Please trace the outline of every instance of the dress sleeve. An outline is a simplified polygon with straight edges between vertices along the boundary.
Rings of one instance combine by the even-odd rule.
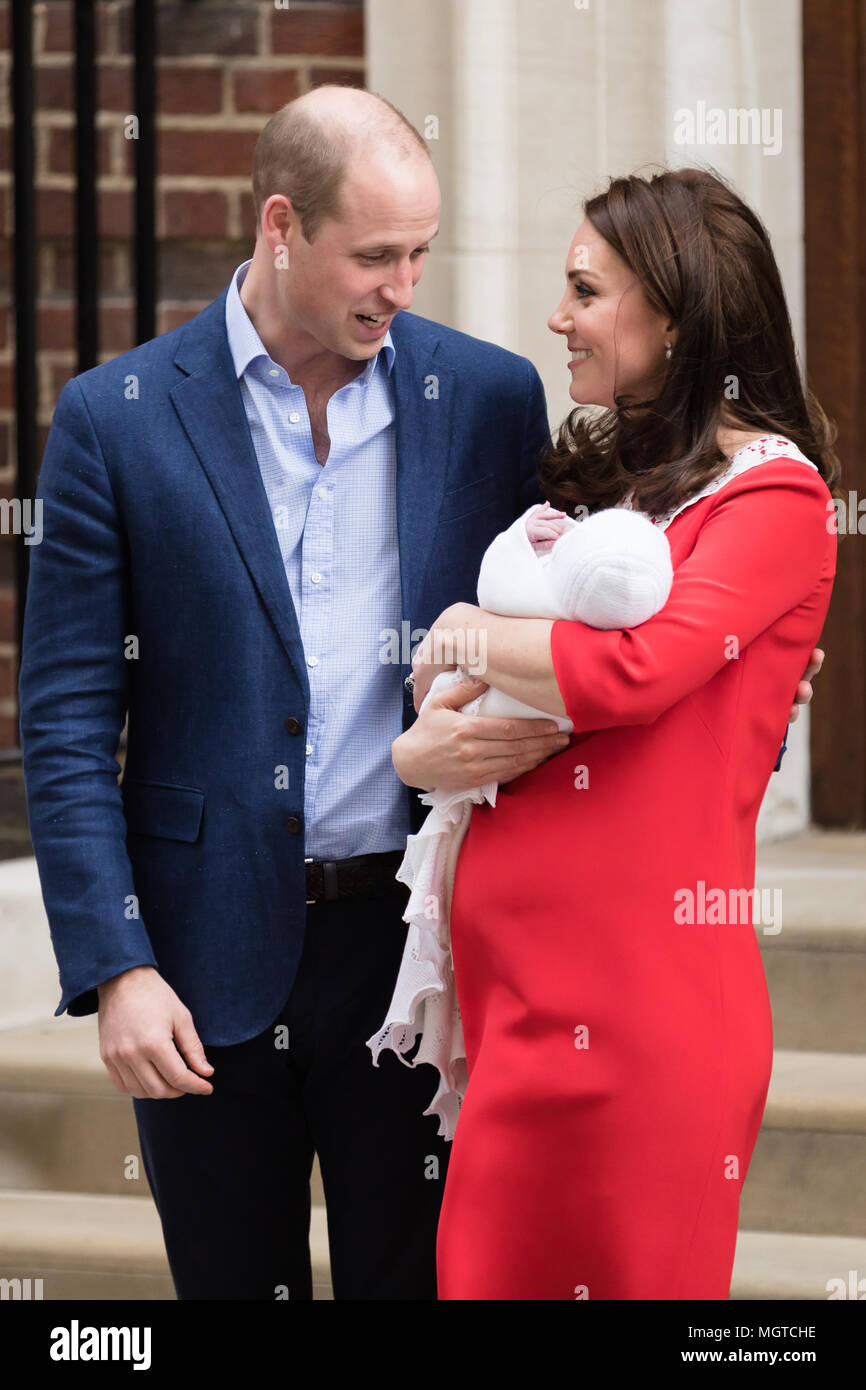
[[[836,537],[829,508],[830,494],[820,474],[795,461],[774,460],[749,470],[719,490],[688,558],[676,569],[668,601],[659,613],[635,629],[600,631],[579,622],[560,619],[551,624],[550,647],[554,673],[568,714],[577,732],[655,721],[663,712],[711,679],[725,664],[734,637],[741,651],[775,620],[807,599],[822,579],[835,571]]]

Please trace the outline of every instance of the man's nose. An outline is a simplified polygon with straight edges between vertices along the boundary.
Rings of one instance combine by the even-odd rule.
[[[408,309],[412,303],[414,287],[414,279],[411,266],[407,264],[392,274],[387,284],[382,286],[382,293],[389,302],[393,304],[396,309]]]

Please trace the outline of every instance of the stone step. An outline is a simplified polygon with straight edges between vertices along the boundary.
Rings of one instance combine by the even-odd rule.
[[[775,1054],[771,1082],[763,1121],[741,1197],[740,1224],[743,1229],[866,1238],[866,1055],[778,1050]]]
[[[814,831],[759,848],[755,886],[778,892],[781,909],[781,931],[775,932],[776,923],[756,925],[772,1007],[776,1049],[860,1053],[866,1053],[866,888],[866,837],[862,833]]]
[[[0,1279],[29,1281],[30,1296],[35,1298],[40,1280],[43,1300],[171,1300],[175,1298],[158,1217],[150,1197],[2,1190],[0,1194]],[[324,1208],[317,1205],[311,1214],[311,1244],[315,1299],[331,1299],[327,1230]],[[22,1295],[29,1286],[20,1284]]]
[[[116,1092],[99,1055],[96,1015],[77,1019],[61,1018],[0,1033],[0,1187],[95,1193],[131,1196],[148,1194],[131,1099]],[[324,1198],[318,1160],[314,1160],[311,1188],[313,1202],[322,1206]]]
[[[68,1193],[0,1191],[0,1279],[21,1282],[8,1289],[8,1296],[28,1295],[48,1301],[69,1299],[119,1301],[175,1299],[155,1209],[149,1199]],[[820,1300],[866,1293],[866,1239],[743,1230],[739,1231],[730,1296],[732,1300]],[[311,1227],[315,1299],[332,1299],[328,1269],[327,1232],[323,1208],[313,1209]]]
[[[131,1102],[115,1091],[99,1058],[95,1019],[57,1020],[35,1027],[0,1033],[0,1186],[21,1189],[101,1193],[127,1197],[148,1195]],[[776,1052],[767,1109],[741,1200],[742,1225],[756,1229],[866,1236],[866,1056],[780,1051]],[[324,1205],[320,1170],[315,1163],[311,1185],[313,1204]]]
[[[738,1236],[730,1295],[731,1300],[824,1301],[834,1295],[839,1298],[852,1298],[860,1280],[860,1297],[866,1296],[866,1240],[859,1238],[740,1229]]]

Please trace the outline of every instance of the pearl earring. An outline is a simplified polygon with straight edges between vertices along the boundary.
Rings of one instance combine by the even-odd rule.
[[[665,353],[666,359],[670,359],[672,350],[670,341],[666,341],[665,345],[666,349]]]

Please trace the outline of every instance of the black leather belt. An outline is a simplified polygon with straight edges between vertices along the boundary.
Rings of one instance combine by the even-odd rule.
[[[305,859],[306,873],[306,903],[347,899],[409,898],[409,888],[394,877],[405,851],[399,850],[333,861],[315,861],[311,858]]]

